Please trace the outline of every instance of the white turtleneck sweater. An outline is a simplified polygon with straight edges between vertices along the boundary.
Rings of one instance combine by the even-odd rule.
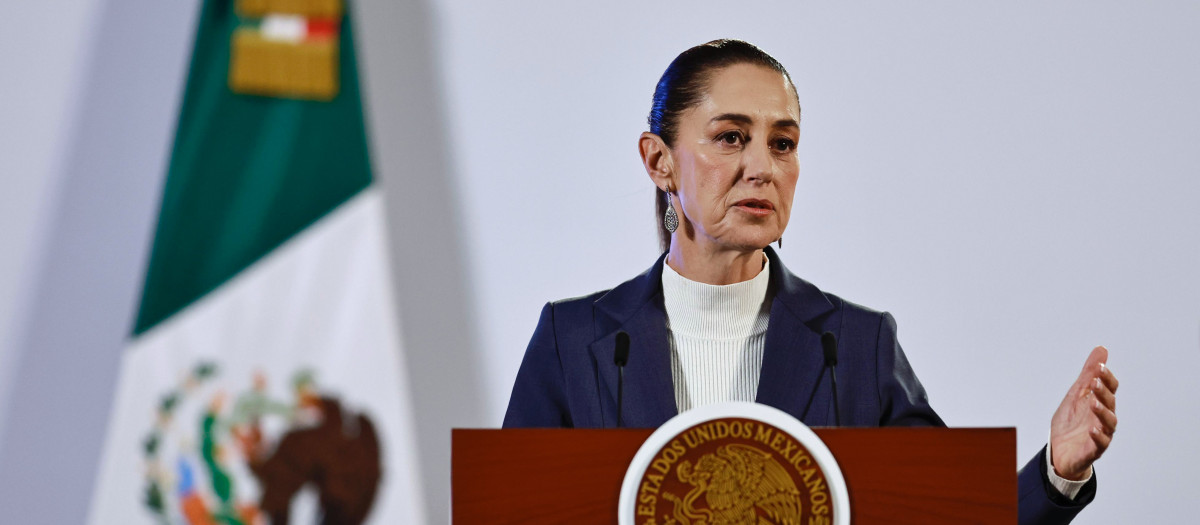
[[[757,394],[770,309],[767,293],[769,269],[764,257],[764,266],[757,276],[747,281],[728,285],[711,285],[689,280],[679,274],[667,264],[663,265],[662,282],[670,345],[672,374],[677,407],[681,412],[710,403],[729,401],[753,402]]]
[[[711,285],[689,280],[664,263],[662,274],[662,282],[670,344],[672,376],[676,403],[680,412],[711,403],[730,401],[754,402],[756,396],[760,375],[771,304],[767,294],[769,278],[769,262],[764,254],[763,270],[751,280],[728,285]],[[1059,477],[1050,463],[1050,452],[1047,448],[1047,469],[1051,484],[1062,494],[1073,500],[1087,481],[1072,481]]]

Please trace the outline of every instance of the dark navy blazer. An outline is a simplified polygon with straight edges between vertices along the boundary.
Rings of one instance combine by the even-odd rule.
[[[616,369],[613,364],[616,332],[625,330],[630,336],[630,351],[624,379],[623,423],[629,427],[656,428],[677,414],[671,371],[666,314],[662,297],[661,274],[665,256],[646,272],[608,291],[546,304],[517,376],[503,427],[562,427],[599,428],[616,426]],[[768,294],[772,301],[756,402],[783,410],[810,426],[834,426],[831,383],[825,370],[820,335],[828,330],[837,336],[839,350],[837,372],[843,426],[946,426],[929,404],[926,393],[910,366],[896,338],[896,323],[890,314],[871,310],[826,293],[787,271],[774,251],[766,248],[771,267]],[[1043,449],[1018,473],[1020,524],[1067,523],[1095,496],[1094,476],[1074,502],[1065,499],[1048,483]]]

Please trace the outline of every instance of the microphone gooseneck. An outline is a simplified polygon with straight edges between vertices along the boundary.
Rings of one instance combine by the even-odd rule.
[[[838,400],[838,392],[836,379],[837,351],[837,342],[836,338],[832,332],[826,331],[821,335],[821,342],[824,353],[825,363],[825,367],[829,369],[832,382],[832,398],[834,407],[835,425],[841,427],[840,414],[840,408]]]
[[[617,367],[618,371],[617,400],[617,422],[616,426],[619,428],[623,426],[622,410],[623,400],[623,372],[628,360],[630,343],[629,335],[625,331],[620,331],[616,334],[614,357],[614,363]]]

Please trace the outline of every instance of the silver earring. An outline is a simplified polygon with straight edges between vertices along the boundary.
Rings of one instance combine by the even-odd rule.
[[[673,233],[675,232],[679,225],[678,216],[674,208],[670,192],[664,192],[667,204],[667,208],[664,215],[663,222],[664,226],[668,232]]]

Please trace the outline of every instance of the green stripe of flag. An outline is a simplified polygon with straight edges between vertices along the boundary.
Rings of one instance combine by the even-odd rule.
[[[231,0],[206,0],[202,9],[186,87],[134,334],[142,333],[213,290],[370,184],[371,177],[349,10],[342,19],[339,60],[339,94],[330,102],[293,100],[234,94],[227,85],[232,34],[239,22]]]

